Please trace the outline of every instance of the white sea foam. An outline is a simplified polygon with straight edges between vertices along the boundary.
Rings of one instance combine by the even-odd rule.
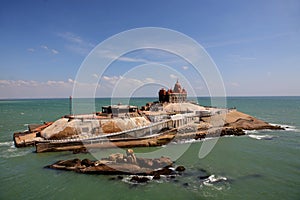
[[[226,177],[218,176],[217,176],[213,174],[214,175],[209,176],[208,178],[203,181],[204,185],[210,185],[214,183],[225,181],[227,181],[227,178]]]
[[[27,149],[23,149],[17,148],[14,146],[14,142],[13,141],[9,141],[7,142],[0,142],[0,148],[1,146],[0,153],[0,158],[9,158],[23,156],[33,151],[32,150],[31,148],[30,151],[27,147]]]
[[[255,135],[252,134],[248,135],[249,137],[254,139],[261,140],[270,140],[274,138],[274,136],[268,135]]]
[[[217,176],[213,174],[214,175],[209,176],[208,178],[204,180],[200,186],[201,188],[204,184],[204,186],[208,186],[220,191],[221,190],[222,190],[229,187],[228,183],[227,182],[228,179],[226,177],[218,176]]]
[[[219,137],[206,137],[208,138],[196,139],[198,140],[194,139],[182,139],[175,142],[171,142],[174,144],[186,144],[197,143],[209,140],[217,139]]]
[[[255,133],[259,133],[258,132],[257,130],[245,130],[245,134],[247,135]]]
[[[12,141],[8,141],[6,142],[0,142],[0,147],[5,146],[14,147],[14,142]]]
[[[131,179],[135,176],[136,176],[138,175],[130,175],[122,179],[123,182],[134,185],[139,184],[143,185],[147,184],[147,182],[143,183],[132,182]],[[140,178],[143,177],[150,179],[148,180],[151,181],[153,180],[153,176],[138,176]]]
[[[298,130],[296,126],[295,126],[284,124],[276,124],[270,123],[271,125],[276,126],[280,126],[284,128],[285,130],[290,131],[296,131],[294,132],[298,131],[296,132],[300,131],[299,128]]]
[[[175,142],[171,142],[174,144],[188,144],[198,142],[202,140],[188,139],[181,139],[183,140],[179,140]]]
[[[21,150],[16,148],[14,149],[10,148],[6,150],[0,152],[0,158],[10,158],[23,156],[28,154],[32,152],[32,150]]]

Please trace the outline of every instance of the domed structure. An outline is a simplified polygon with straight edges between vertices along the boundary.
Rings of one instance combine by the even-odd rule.
[[[159,101],[163,103],[163,102],[176,103],[180,103],[185,102],[187,97],[187,93],[185,89],[181,87],[181,86],[178,80],[177,81],[174,86],[174,89],[169,89],[166,91],[163,87],[159,92]]]
[[[176,93],[181,93],[182,91],[181,86],[178,81],[178,79],[176,83],[175,83],[173,91]]]

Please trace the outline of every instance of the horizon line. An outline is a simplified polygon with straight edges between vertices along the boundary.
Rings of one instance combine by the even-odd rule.
[[[9,98],[0,98],[0,101],[11,100],[33,100],[58,99],[69,99],[70,97],[70,96],[68,97],[32,97],[34,98],[28,97],[21,97],[13,98],[15,97]],[[227,96],[214,96],[214,98],[225,97],[225,98],[238,97],[300,97],[300,95],[248,95],[229,95]],[[157,97],[145,96],[135,96],[133,97],[113,97],[114,98],[113,99],[140,98],[159,98],[156,96]],[[93,98],[87,97],[76,98],[78,99],[108,99],[113,98],[111,97],[97,97]],[[188,96],[188,98],[212,98],[212,96]]]

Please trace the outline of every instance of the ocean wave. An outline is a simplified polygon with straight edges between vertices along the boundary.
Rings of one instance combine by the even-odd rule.
[[[136,176],[138,175],[130,175],[125,177],[121,180],[124,182],[132,185],[138,185],[136,184],[143,185],[147,184],[147,182],[141,183],[139,183],[131,181],[131,179],[135,176]],[[140,178],[147,178],[150,180],[148,181],[152,181],[153,180],[153,176],[138,176]]]
[[[198,142],[204,141],[202,140],[188,139],[182,139],[174,142],[171,143],[174,144],[188,144]]]
[[[213,174],[214,175],[210,175],[207,179],[204,180],[200,186],[201,187],[205,186],[212,187],[215,189],[220,191],[221,190],[225,190],[223,189],[229,188],[228,181],[229,180],[225,177],[221,176],[217,176]]]
[[[28,148],[24,149],[20,149],[15,147],[13,141],[9,141],[7,142],[0,142],[0,158],[9,158],[23,156],[32,152],[32,149],[29,150]]]
[[[274,136],[268,135],[257,135],[249,134],[248,136],[251,138],[259,140],[271,140],[275,137]]]
[[[298,127],[290,125],[284,124],[278,124],[270,123],[271,125],[276,126],[281,126],[282,127],[287,131],[299,132],[300,130],[296,128]]]
[[[258,130],[245,130],[245,134],[247,135],[255,133],[258,133]]]
[[[6,142],[0,142],[0,147],[5,146],[14,147],[14,142],[12,141],[8,141]]]
[[[197,139],[181,139],[177,141],[171,142],[173,144],[186,144],[197,143],[206,141],[211,140],[215,140],[220,138],[221,136],[217,137],[210,137],[199,139],[195,140]],[[227,136],[223,136],[221,137],[225,137]],[[229,135],[228,137],[230,137]]]

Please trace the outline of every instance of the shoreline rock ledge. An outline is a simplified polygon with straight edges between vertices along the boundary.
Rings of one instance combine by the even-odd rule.
[[[174,169],[173,162],[170,158],[166,157],[155,158],[153,159],[136,157],[132,149],[127,149],[125,155],[120,153],[111,154],[108,158],[103,158],[100,160],[93,161],[88,159],[81,160],[77,158],[69,160],[61,160],[54,163],[45,167],[46,168],[61,170],[74,171],[78,173],[91,174],[114,175],[134,175],[153,176],[153,179],[160,179],[160,175],[174,175],[179,174],[186,169],[182,166],[178,166]],[[132,181],[139,182],[145,182],[145,179],[140,179],[136,176]]]

